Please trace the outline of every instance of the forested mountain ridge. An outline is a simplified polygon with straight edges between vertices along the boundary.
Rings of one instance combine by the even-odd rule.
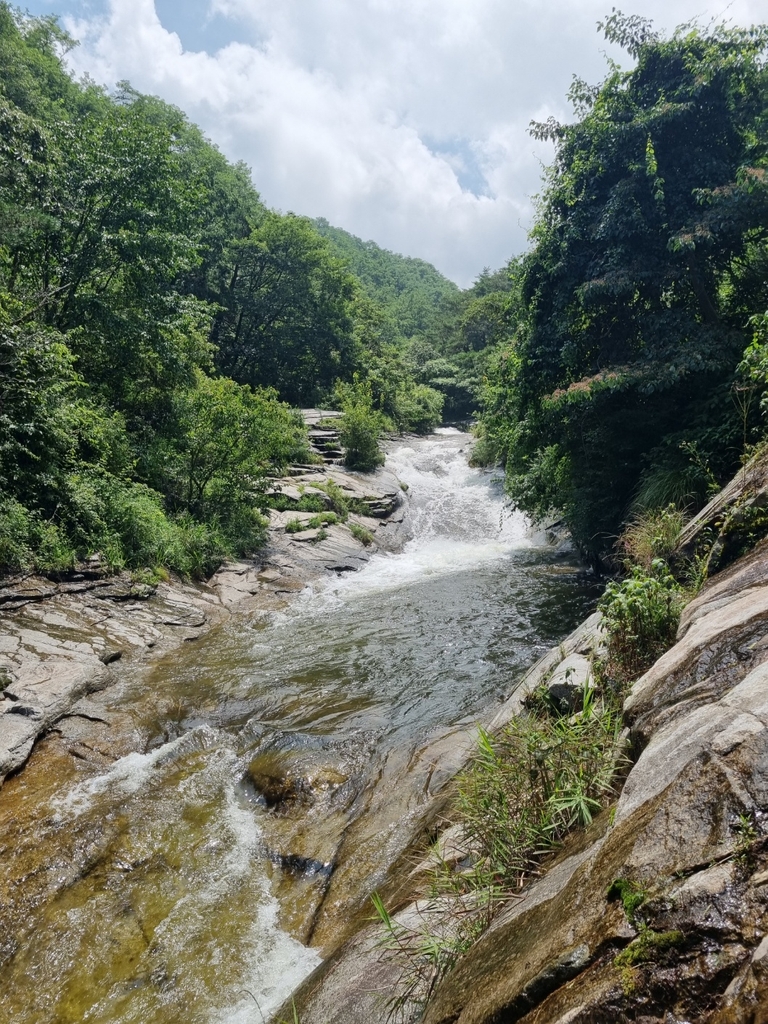
[[[365,294],[387,311],[400,338],[408,340],[427,332],[433,327],[445,300],[459,296],[459,288],[424,260],[400,255],[384,249],[371,240],[365,241],[342,229],[332,226],[323,217],[313,221],[319,233],[328,240],[334,252],[345,261],[360,283]]]
[[[165,566],[202,574],[228,554],[253,551],[263,535],[264,480],[283,466],[309,457],[305,428],[290,407],[325,404],[345,409],[350,456],[360,468],[375,466],[380,429],[429,431],[438,423],[481,418],[476,460],[504,464],[510,500],[534,517],[562,514],[583,551],[599,561],[636,510],[699,507],[764,433],[761,410],[768,380],[768,28],[684,27],[666,40],[646,21],[613,13],[601,27],[608,38],[624,46],[635,65],[627,72],[612,64],[604,83],[573,82],[574,123],[534,125],[534,134],[554,140],[557,156],[545,179],[529,251],[462,291],[427,263],[388,252],[329,224],[266,209],[243,164],[232,165],[178,109],[121,84],[113,94],[68,75],[60,56],[73,44],[53,18],[28,18],[2,2],[0,17],[0,568],[63,571],[89,550],[99,549],[113,566]]]

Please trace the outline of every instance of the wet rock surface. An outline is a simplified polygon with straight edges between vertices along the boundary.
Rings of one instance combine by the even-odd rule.
[[[571,837],[545,873],[499,914],[492,925],[433,992],[423,1018],[426,1024],[567,1024],[614,1022],[733,1024],[768,1021],[768,549],[762,545],[708,583],[685,611],[676,645],[636,683],[625,709],[637,754],[614,814],[602,813],[587,832]],[[403,983],[402,969],[376,945],[377,927],[368,924],[307,980],[295,1000],[304,1023],[384,1021],[389,999]],[[529,675],[527,688],[584,674],[590,639],[584,633],[551,654]],[[414,914],[412,869],[403,864],[386,892],[390,902],[403,906],[398,919]],[[627,914],[615,881],[622,880],[642,895],[641,908]],[[497,726],[518,707],[527,689],[521,686],[500,715]],[[593,621],[592,644],[599,638]]]
[[[285,532],[286,523],[297,516],[311,518],[313,513],[290,511],[272,512],[267,546],[257,560],[226,564],[204,585],[194,585],[178,580],[152,585],[134,580],[129,573],[108,574],[96,554],[65,579],[55,581],[33,576],[6,579],[0,582],[0,782],[25,763],[38,737],[55,727],[73,757],[108,757],[108,720],[102,715],[98,729],[86,726],[75,707],[79,699],[105,689],[118,678],[126,660],[132,666],[149,662],[181,643],[195,641],[208,629],[226,620],[233,611],[245,616],[278,609],[313,580],[328,573],[359,570],[376,550],[397,548],[404,540],[404,496],[395,477],[383,470],[369,475],[350,474],[333,465],[298,468],[298,472],[274,485],[274,491],[298,502],[306,492],[330,500],[317,486],[335,485],[345,497],[372,511],[372,515],[351,514],[347,522],[364,528],[371,539],[366,545],[344,523],[300,535]],[[115,738],[114,757],[125,753],[125,742]],[[68,719],[80,717],[77,729]]]

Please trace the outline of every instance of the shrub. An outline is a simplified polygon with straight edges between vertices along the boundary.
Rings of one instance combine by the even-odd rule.
[[[168,492],[174,506],[190,512],[201,519],[214,514],[223,521],[237,504],[254,504],[256,486],[267,473],[295,461],[308,462],[310,455],[307,432],[300,414],[277,400],[276,392],[270,389],[255,390],[226,378],[210,378],[198,369],[195,376],[195,387],[176,396],[175,409],[178,432],[164,453],[163,466]]]
[[[378,413],[360,406],[345,408],[339,437],[345,450],[344,464],[350,468],[366,472],[371,472],[384,463],[385,459],[379,448],[380,418]]]
[[[411,384],[398,390],[395,397],[393,416],[399,431],[411,431],[418,434],[430,434],[441,421],[445,395],[425,384]]]
[[[676,547],[686,520],[684,513],[671,504],[665,508],[649,510],[637,513],[629,523],[621,535],[617,544],[618,551],[626,560],[648,572],[655,559],[669,560]]]
[[[11,497],[0,500],[0,568],[7,571],[17,571],[30,568],[33,563],[33,555],[30,545],[30,536],[32,525],[31,513],[20,503]]]
[[[598,605],[601,612],[607,637],[607,657],[605,669],[609,677],[623,684],[637,677],[653,664],[674,641],[680,617],[683,601],[682,591],[662,560],[654,559],[647,571],[637,565],[627,579],[609,583]]]
[[[350,468],[368,472],[374,470],[385,461],[379,446],[378,441],[382,428],[381,414],[373,409],[371,386],[356,379],[354,385],[341,385],[336,389],[341,399],[343,414],[339,431],[341,443],[345,450],[345,465]]]
[[[77,559],[75,550],[67,537],[54,522],[38,523],[34,531],[35,539],[35,567],[43,573],[65,572],[74,568]]]

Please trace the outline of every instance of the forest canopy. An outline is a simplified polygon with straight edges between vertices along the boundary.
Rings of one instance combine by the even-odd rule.
[[[266,476],[312,457],[298,406],[338,403],[341,386],[348,401],[371,391],[376,423],[402,430],[431,430],[440,419],[444,396],[416,373],[407,348],[454,286],[426,263],[396,288],[372,294],[342,232],[330,238],[308,219],[266,209],[244,165],[230,163],[178,109],[121,83],[112,94],[88,81],[74,82],[62,59],[74,44],[53,17],[31,18],[0,2],[0,569],[62,572],[96,549],[110,566],[163,566],[200,575],[229,555],[253,552],[264,539],[263,507]],[[407,260],[379,250],[382,280]]]

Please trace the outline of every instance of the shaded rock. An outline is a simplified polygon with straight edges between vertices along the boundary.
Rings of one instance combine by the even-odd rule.
[[[585,690],[592,682],[592,664],[590,659],[575,651],[566,657],[543,683],[552,706],[556,712],[562,715],[570,714],[582,708]]]
[[[99,656],[99,659],[105,666],[121,659],[123,655],[123,651],[119,649],[115,649],[106,651]]]

